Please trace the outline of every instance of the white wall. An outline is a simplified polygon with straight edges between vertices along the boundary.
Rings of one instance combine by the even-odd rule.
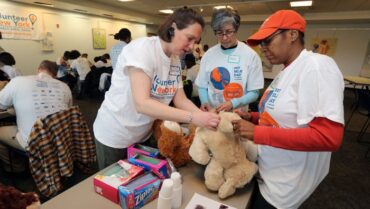
[[[337,43],[336,52],[333,57],[344,75],[359,75],[364,61],[367,47],[370,40],[370,24],[332,24],[328,25],[318,24],[308,24],[305,35],[306,46],[309,50],[311,39],[318,37],[327,38],[337,38]],[[259,28],[259,25],[253,24],[242,24],[237,35],[239,40],[245,40],[255,31]],[[202,44],[208,44],[210,47],[218,42],[211,28],[208,24],[202,38]],[[264,72],[264,76],[267,78],[274,78],[283,66],[274,66],[273,71],[271,72]]]
[[[38,65],[42,60],[47,59],[54,61],[59,57],[67,50],[77,49],[82,53],[88,53],[91,61],[95,57],[109,52],[110,48],[117,42],[110,34],[114,34],[124,27],[130,29],[133,38],[136,38],[146,36],[146,26],[143,24],[136,24],[128,22],[114,20],[90,16],[38,7],[9,2],[0,2],[0,13],[2,8],[20,8],[42,13],[46,32],[51,32],[53,37],[54,49],[52,52],[43,52],[41,42],[29,40],[16,40],[4,39],[0,40],[0,45],[14,56],[16,60],[16,67],[21,70],[22,74],[26,75],[35,74]],[[106,29],[107,41],[107,49],[93,49],[92,36],[92,28]],[[59,24],[59,28],[57,28],[57,24]]]

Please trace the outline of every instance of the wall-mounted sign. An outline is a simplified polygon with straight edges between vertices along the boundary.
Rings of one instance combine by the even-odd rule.
[[[36,12],[20,9],[8,9],[0,8],[0,30],[2,33],[2,39],[23,39],[38,40],[42,39],[44,31],[43,24],[43,19],[41,14]]]

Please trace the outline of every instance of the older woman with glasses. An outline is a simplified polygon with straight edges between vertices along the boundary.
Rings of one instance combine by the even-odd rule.
[[[343,99],[344,84],[342,75],[334,60],[327,56],[307,51],[304,47],[304,35],[306,23],[302,16],[291,10],[281,10],[268,17],[259,30],[248,39],[249,45],[260,45],[262,51],[268,60],[273,64],[283,64],[284,68],[275,78],[264,94],[259,104],[259,113],[244,113],[240,115],[246,120],[233,121],[234,127],[234,132],[245,138],[252,140],[258,145],[258,161],[260,178],[258,182],[258,187],[252,200],[252,209],[283,208],[295,209],[299,207],[312,193],[329,172],[331,152],[338,150],[342,141],[344,120]]]
[[[240,25],[240,17],[237,11],[228,8],[215,11],[212,17],[211,25],[217,38],[219,43],[207,51],[201,60],[200,71],[195,82],[198,87],[199,94],[201,102],[201,109],[206,112],[215,107],[217,112],[222,111],[229,111],[236,108],[243,107],[256,100],[259,95],[259,89],[263,88],[263,77],[261,61],[258,55],[248,46],[244,43],[237,40],[236,35]]]

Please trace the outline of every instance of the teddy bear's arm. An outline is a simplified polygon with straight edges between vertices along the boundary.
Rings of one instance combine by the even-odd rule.
[[[193,140],[193,142],[189,150],[189,155],[192,157],[193,161],[194,161],[200,164],[205,165],[210,161],[210,158],[207,146],[206,145],[200,135],[202,134],[196,134]]]

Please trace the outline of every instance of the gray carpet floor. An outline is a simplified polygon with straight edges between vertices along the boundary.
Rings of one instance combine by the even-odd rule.
[[[365,209],[370,208],[370,157],[365,156],[366,152],[370,145],[365,143],[358,143],[356,139],[361,128],[366,119],[364,116],[355,113],[345,132],[342,146],[338,151],[332,154],[331,165],[329,174],[310,197],[300,208],[304,209]],[[0,183],[7,185],[15,185],[23,191],[35,191],[35,186],[29,173],[11,174],[6,172],[0,167]],[[91,130],[98,109],[101,103],[102,99],[90,99],[86,98],[82,100],[76,100],[75,103],[79,105],[86,119]],[[344,102],[345,108],[345,115],[348,117],[351,105],[354,101],[354,93],[346,89]],[[69,188],[89,176],[77,170],[65,188]],[[362,139],[370,141],[370,129]],[[43,198],[44,202],[48,198]]]

